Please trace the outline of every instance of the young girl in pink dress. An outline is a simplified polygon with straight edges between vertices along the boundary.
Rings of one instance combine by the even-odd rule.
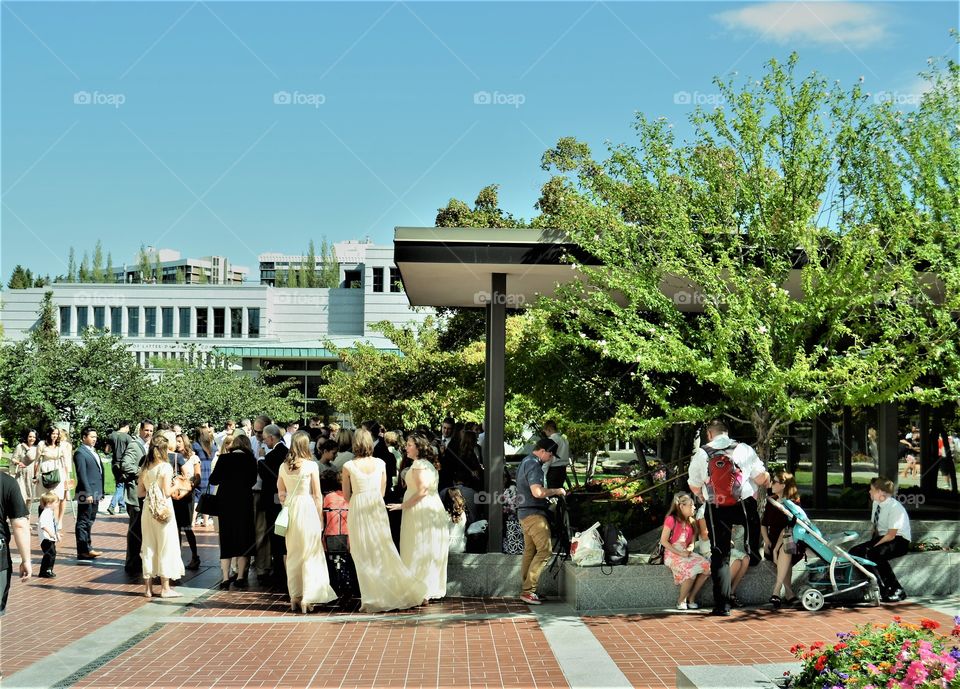
[[[710,564],[706,558],[694,552],[695,536],[694,520],[695,506],[692,498],[686,493],[681,492],[675,495],[661,533],[660,542],[664,549],[664,562],[672,571],[675,583],[680,586],[677,609],[683,610],[700,608],[695,601],[700,588],[709,580]]]

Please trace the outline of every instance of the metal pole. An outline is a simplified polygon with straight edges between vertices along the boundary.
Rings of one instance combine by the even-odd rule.
[[[502,508],[500,500],[503,490],[504,454],[505,337],[506,299],[506,274],[494,273],[491,277],[490,302],[487,307],[485,393],[485,440],[484,455],[486,460],[488,520],[488,552],[501,552],[503,529]]]

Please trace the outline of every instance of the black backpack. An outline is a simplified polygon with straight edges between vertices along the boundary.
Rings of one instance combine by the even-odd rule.
[[[628,563],[629,553],[627,541],[621,531],[614,524],[607,524],[602,529],[602,535],[604,554],[604,564],[609,565],[625,565]]]
[[[564,496],[558,496],[554,505],[551,527],[551,533],[554,543],[553,548],[554,556],[548,567],[548,572],[552,572],[554,577],[558,575],[559,569],[563,562],[570,559],[570,549],[571,531],[568,507]]]

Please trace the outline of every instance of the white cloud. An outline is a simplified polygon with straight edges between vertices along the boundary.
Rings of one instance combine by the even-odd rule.
[[[864,47],[878,43],[887,37],[885,16],[876,7],[863,3],[839,2],[771,2],[751,5],[717,14],[715,18],[728,28],[758,34],[763,38],[780,43],[807,42],[823,45],[845,45],[849,47]]]

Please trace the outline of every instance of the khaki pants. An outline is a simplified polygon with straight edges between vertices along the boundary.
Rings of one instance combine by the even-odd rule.
[[[522,594],[535,593],[542,570],[552,553],[550,524],[543,514],[534,514],[520,520],[524,538],[524,550],[521,570],[522,586]]]

